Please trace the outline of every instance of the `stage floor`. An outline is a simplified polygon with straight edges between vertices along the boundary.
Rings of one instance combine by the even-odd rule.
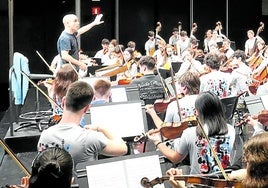
[[[8,146],[12,151],[28,170],[30,170],[32,162],[37,153],[36,147],[40,134],[40,132],[36,125],[33,125],[29,127],[21,129],[15,132],[15,130],[12,135],[10,131],[10,126],[13,121],[15,121],[15,108],[11,106],[3,115],[2,119],[0,123],[0,137],[6,142]],[[3,186],[7,184],[20,184],[20,178],[25,175],[15,162],[13,158],[8,155],[3,155],[0,149],[0,159],[1,163],[0,170],[0,186]],[[35,112],[37,103],[36,102],[36,89],[30,86],[26,99],[24,106],[21,109],[21,113],[31,112]],[[39,93],[39,110],[46,111],[51,109],[50,104],[46,97]],[[13,122],[13,128],[16,129],[19,125]],[[43,123],[40,127],[44,128],[47,126]],[[26,121],[20,118],[19,122]]]

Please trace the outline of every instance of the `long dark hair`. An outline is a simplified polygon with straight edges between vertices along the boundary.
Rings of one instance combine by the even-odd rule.
[[[48,148],[37,155],[33,162],[32,167],[32,172],[31,176],[29,180],[29,188],[70,188],[71,186],[71,182],[73,175],[73,160],[71,156],[68,152],[63,149],[56,147],[52,148]]]
[[[213,93],[209,91],[205,91],[207,92],[200,93],[195,102],[195,107],[198,113],[198,117],[200,121],[201,124],[204,125],[206,124],[208,128],[208,136],[221,135],[227,134],[228,130],[227,123],[224,116],[224,112],[222,104],[219,98]],[[202,132],[199,126],[197,128],[197,134],[202,136]]]

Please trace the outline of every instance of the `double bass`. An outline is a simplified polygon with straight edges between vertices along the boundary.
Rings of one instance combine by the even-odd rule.
[[[260,26],[259,26],[255,36],[255,40],[254,43],[253,48],[249,49],[249,51],[247,55],[246,53],[247,57],[251,57],[253,55],[257,48],[257,37],[259,36],[260,32],[262,32],[264,29],[264,23],[262,22],[260,22]]]

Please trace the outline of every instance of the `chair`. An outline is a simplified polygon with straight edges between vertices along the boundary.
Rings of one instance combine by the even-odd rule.
[[[13,58],[13,66],[9,70],[9,83],[10,109],[10,135],[13,136],[13,131],[17,131],[20,129],[31,126],[36,126],[40,132],[42,131],[41,124],[42,120],[47,119],[52,115],[52,111],[39,111],[39,92],[36,87],[36,111],[23,114],[21,114],[21,109],[25,102],[26,97],[29,89],[29,79],[38,80],[50,78],[53,78],[53,75],[45,74],[30,74],[29,68],[28,61],[27,57],[18,52],[15,52]],[[23,121],[19,122],[19,118],[24,119],[29,121]],[[13,128],[14,123],[19,126],[15,129]],[[12,122],[11,117],[15,117],[15,122]],[[23,75],[22,72],[26,74],[27,75]],[[14,104],[12,103],[14,99]],[[15,111],[14,109],[15,104]],[[25,76],[28,75],[28,79],[27,76]],[[16,113],[14,114],[11,113]]]

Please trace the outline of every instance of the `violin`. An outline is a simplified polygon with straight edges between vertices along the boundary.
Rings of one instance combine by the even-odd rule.
[[[38,81],[37,85],[42,85],[47,84],[52,85],[54,83],[54,79],[49,78],[45,80],[42,80]]]
[[[59,115],[57,114],[51,117],[50,118],[48,122],[48,126],[51,127],[49,126],[53,126],[57,124],[58,124],[62,117],[62,115]]]
[[[263,110],[257,115],[253,115],[252,117],[253,119],[257,119],[262,125],[267,126],[268,126],[268,110]],[[241,121],[240,123],[236,124],[236,126],[239,126],[245,123],[247,123],[247,121],[245,120]],[[250,114],[245,114],[244,117],[244,119],[246,119],[249,115]]]
[[[194,185],[198,185],[198,187],[202,187],[202,186],[206,187],[210,186],[211,187],[223,187],[227,188],[231,187],[238,188],[242,188],[242,184],[241,182],[232,180],[216,179],[204,176],[190,175],[179,175],[181,176],[176,176],[175,175],[174,180],[184,181],[187,183],[193,184]],[[164,176],[162,177],[158,177],[150,181],[149,180],[147,177],[142,178],[140,183],[141,183],[142,186],[146,188],[150,188],[158,184],[162,184],[165,181],[167,181],[171,178],[168,176]]]
[[[137,73],[137,75],[131,78],[126,78],[118,80],[118,83],[116,84],[121,85],[125,85],[130,84],[130,82],[134,79],[142,77],[144,75],[141,73]]]
[[[168,105],[172,102],[176,100],[176,97],[170,97],[172,98],[164,99],[159,99],[155,100],[154,104],[154,108],[156,112],[162,113],[166,111]],[[186,95],[182,94],[179,94],[178,97],[178,99],[180,99],[184,97]]]
[[[159,129],[157,129],[149,131],[150,132],[146,134],[146,133],[139,136],[134,137],[134,143],[143,142],[148,140],[148,134],[153,134],[159,132],[161,133],[161,135],[168,139],[174,139],[180,137],[185,129],[189,127],[196,126],[198,125],[198,123],[196,119],[192,117],[186,121],[182,122],[179,126],[164,126]]]

